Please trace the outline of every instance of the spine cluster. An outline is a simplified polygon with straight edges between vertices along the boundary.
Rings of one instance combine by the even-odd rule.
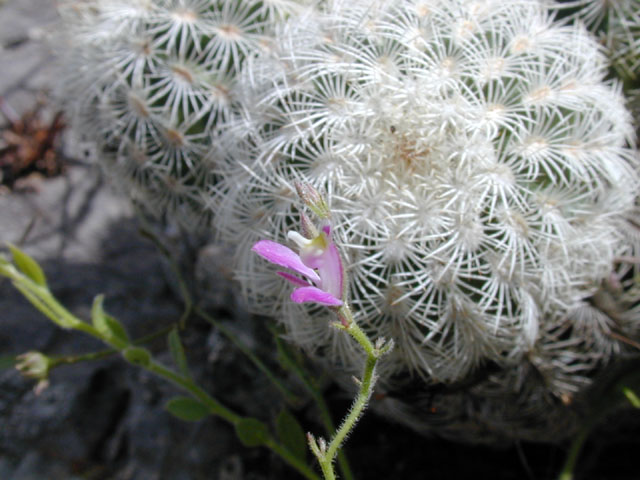
[[[586,27],[596,35],[604,46],[612,66],[620,77],[628,82],[640,80],[640,17],[640,0],[620,0],[616,1],[594,0],[572,0],[567,2],[552,2],[552,8],[558,9],[562,15],[566,15],[566,20],[574,22],[578,21],[584,23]]]

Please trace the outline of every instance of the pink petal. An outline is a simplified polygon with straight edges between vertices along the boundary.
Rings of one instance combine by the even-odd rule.
[[[318,272],[322,280],[320,287],[324,290],[330,293],[336,297],[341,298],[343,294],[343,287],[344,273],[339,252],[335,244],[330,243],[325,251],[323,255],[323,264],[319,267]]]
[[[304,303],[311,302],[329,306],[340,306],[344,303],[339,299],[329,293],[322,290],[316,287],[310,286],[294,289],[291,295],[291,300],[297,303]]]
[[[325,249],[312,248],[307,250],[303,248],[301,258],[305,265],[316,270],[322,282],[313,282],[321,289],[328,292],[336,298],[341,298],[343,294],[343,280],[344,274],[340,256],[336,246],[329,239],[325,237],[326,245]]]
[[[268,240],[259,240],[251,249],[270,262],[290,269],[298,273],[307,277],[315,283],[320,283],[320,278],[314,270],[306,266],[295,252],[287,247],[276,242]]]
[[[303,287],[310,286],[308,282],[303,280],[296,276],[288,273],[286,272],[282,272],[278,271],[280,272],[275,272],[279,275],[295,285],[299,287]]]

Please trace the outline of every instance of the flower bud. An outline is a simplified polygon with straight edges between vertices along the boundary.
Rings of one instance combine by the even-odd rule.
[[[305,238],[310,239],[317,237],[319,235],[319,231],[313,223],[305,213],[301,211],[301,226],[302,234]]]
[[[298,194],[305,204],[319,217],[323,219],[328,219],[330,216],[330,211],[328,206],[322,195],[309,183],[295,182],[295,187]]]
[[[25,377],[43,381],[43,380],[47,380],[52,361],[48,356],[36,351],[29,351],[17,357],[16,369]]]

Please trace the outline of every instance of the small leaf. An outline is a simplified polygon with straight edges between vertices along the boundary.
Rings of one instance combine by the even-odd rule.
[[[267,441],[269,436],[267,426],[262,422],[254,418],[244,418],[235,424],[236,433],[239,439],[244,446],[251,447],[259,446],[265,444]]]
[[[7,276],[10,276],[9,272],[12,267],[13,267],[11,263],[4,255],[0,254],[0,274]]]
[[[176,417],[184,421],[197,421],[207,417],[211,413],[208,407],[199,401],[192,398],[192,397],[178,396],[171,399],[166,403],[164,409]]]
[[[623,393],[627,398],[631,404],[634,408],[640,409],[640,397],[631,389],[627,387],[623,387],[622,389]]]
[[[46,287],[46,278],[42,269],[35,260],[24,252],[13,245],[9,244],[8,246],[12,254],[14,263],[21,272],[39,286]]]
[[[297,458],[303,461],[306,461],[307,445],[307,439],[304,431],[300,424],[297,420],[287,409],[283,409],[278,416],[276,420],[276,432],[279,439],[290,452]]]
[[[297,366],[295,360],[296,352],[292,351],[288,344],[287,344],[274,332],[274,338],[276,342],[277,354],[277,360],[282,368],[286,371],[295,371]]]
[[[94,299],[91,312],[92,321],[93,325],[108,343],[129,344],[129,337],[123,325],[116,319],[103,310],[104,295],[97,295]]]
[[[76,324],[72,321],[72,319],[61,315],[53,309],[49,302],[41,297],[38,292],[34,292],[31,285],[24,285],[23,282],[19,283],[15,281],[14,285],[17,290],[21,292],[24,297],[38,310],[59,326],[66,329],[70,328],[74,328]]]
[[[174,362],[178,368],[181,373],[186,377],[190,377],[190,374],[184,349],[178,332],[175,327],[168,335],[168,343],[170,352]]]
[[[128,346],[122,353],[125,359],[129,362],[135,365],[145,367],[149,365],[151,361],[151,353],[147,349],[140,347],[136,347]]]

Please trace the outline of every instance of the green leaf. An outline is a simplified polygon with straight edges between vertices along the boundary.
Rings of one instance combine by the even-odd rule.
[[[209,408],[201,402],[190,397],[182,396],[178,396],[169,400],[163,408],[176,417],[184,421],[197,421],[202,419],[211,414]]]
[[[269,435],[267,427],[264,423],[254,418],[244,418],[235,424],[236,434],[243,445],[247,447],[253,447],[263,445],[267,442]]]
[[[14,268],[10,261],[4,256],[5,255],[0,254],[0,274],[9,277],[11,276],[11,269]]]
[[[14,263],[19,270],[26,276],[38,285],[46,288],[46,278],[42,269],[36,261],[24,252],[13,245],[9,244],[8,246],[12,254]]]
[[[186,377],[190,377],[190,374],[185,353],[177,328],[174,328],[168,335],[168,343],[170,352],[174,362],[178,368],[181,373]]]
[[[128,346],[122,353],[124,357],[128,362],[138,366],[146,367],[150,364],[151,360],[151,353],[147,349],[140,347],[136,347]]]
[[[74,323],[70,322],[69,319],[65,318],[55,311],[50,304],[37,293],[33,293],[31,285],[25,285],[24,282],[14,282],[14,285],[17,290],[21,292],[24,297],[38,310],[59,326],[66,329],[74,327]]]
[[[93,325],[106,341],[111,344],[115,343],[119,346],[130,344],[128,335],[122,324],[116,319],[105,312],[103,307],[104,295],[97,295],[94,299],[91,312],[91,316]]]
[[[278,416],[276,420],[276,432],[279,439],[290,452],[297,458],[303,461],[306,461],[307,448],[307,441],[305,433],[299,422],[297,420],[287,409],[283,409]]]
[[[295,371],[298,366],[296,363],[296,352],[291,349],[289,345],[280,338],[277,333],[273,332],[277,350],[277,360],[282,368],[286,371]]]
[[[640,409],[640,397],[631,389],[627,387],[623,387],[622,389],[623,393],[627,398],[631,404],[634,408]]]

